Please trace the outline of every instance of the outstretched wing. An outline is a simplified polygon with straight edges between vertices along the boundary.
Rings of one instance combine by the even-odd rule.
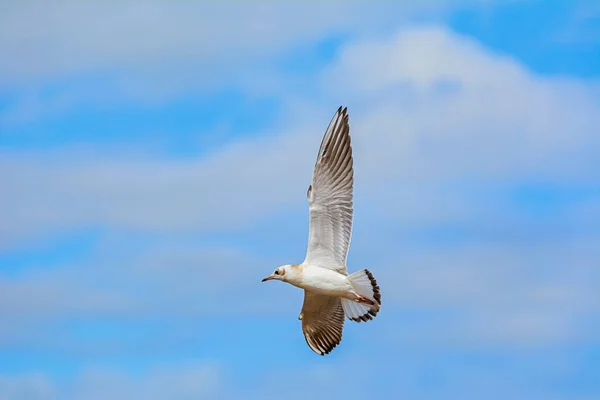
[[[333,350],[342,340],[342,333],[344,322],[344,314],[340,298],[317,294],[305,290],[303,306],[299,318],[302,322],[302,329],[308,346],[316,353],[322,355],[327,354]]]
[[[351,237],[353,212],[353,160],[347,110],[340,107],[332,119],[325,133],[322,141],[313,173],[312,182],[307,194],[309,205],[310,217],[309,238],[305,262],[314,265],[335,270],[347,275],[346,260]]]

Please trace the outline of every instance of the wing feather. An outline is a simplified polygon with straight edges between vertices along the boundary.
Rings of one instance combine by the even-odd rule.
[[[308,190],[307,194],[309,205],[309,239],[305,262],[313,265],[336,270],[347,275],[346,262],[352,231],[353,205],[353,160],[347,110],[340,107],[333,117],[323,137],[315,165],[311,185]]]
[[[309,347],[318,354],[323,355],[330,353],[341,341],[344,322],[344,314],[340,298],[328,296],[305,291],[304,301],[301,313],[299,318],[302,320],[302,328],[304,336]]]

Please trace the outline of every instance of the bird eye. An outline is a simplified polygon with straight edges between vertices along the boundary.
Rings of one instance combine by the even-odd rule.
[[[279,271],[277,270],[276,269],[274,273],[276,274],[274,275],[279,275]]]

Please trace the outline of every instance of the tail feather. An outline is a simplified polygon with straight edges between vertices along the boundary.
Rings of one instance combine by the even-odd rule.
[[[342,299],[342,306],[346,317],[353,321],[358,322],[364,321],[365,322],[373,319],[377,312],[372,310],[372,306],[364,304],[358,303],[354,301],[347,299]]]
[[[372,320],[379,312],[381,304],[381,298],[380,289],[370,270],[364,269],[347,276],[356,293],[369,300],[372,304],[367,304],[346,299],[342,299],[342,304],[345,314],[350,320],[358,322]]]

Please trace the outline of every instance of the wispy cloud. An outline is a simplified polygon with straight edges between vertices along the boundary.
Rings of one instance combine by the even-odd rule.
[[[216,4],[200,2],[188,3],[152,2],[86,3],[64,0],[50,6],[44,2],[30,1],[5,3],[0,17],[0,51],[6,60],[0,67],[0,88],[11,94],[13,101],[0,116],[0,126],[23,123],[45,116],[60,114],[82,105],[100,109],[110,104],[163,104],[184,95],[240,85],[262,91],[253,82],[260,81],[262,86],[276,86],[278,72],[271,69],[266,73],[268,61],[311,47],[316,42],[338,37],[351,37],[369,32],[385,33],[397,28],[397,24],[417,15],[425,15],[434,20],[450,8],[490,6],[499,2],[491,1],[483,5],[471,0],[445,0],[411,1],[399,3],[355,1],[332,1],[317,5],[300,2],[268,2],[251,3],[231,1]]]
[[[596,133],[600,104],[596,88],[578,80],[557,80],[537,77],[514,61],[488,52],[472,41],[438,28],[403,31],[390,41],[362,43],[348,47],[323,76],[327,91],[318,101],[318,105],[337,104],[342,92],[354,111],[351,120],[356,151],[357,177],[362,193],[374,193],[368,201],[378,201],[374,194],[385,190],[390,202],[382,211],[392,215],[403,211],[397,201],[410,201],[410,197],[393,195],[401,192],[387,189],[391,182],[401,182],[406,189],[402,193],[419,192],[425,182],[430,182],[428,197],[435,202],[439,182],[492,180],[514,182],[518,180],[594,183],[597,160],[592,149],[600,145]],[[328,120],[326,108],[299,107],[292,97],[284,108],[283,127],[278,135],[236,141],[197,161],[159,160],[136,155],[114,159],[83,154],[74,155],[58,150],[43,157],[7,156],[0,165],[5,174],[2,214],[4,242],[49,229],[73,229],[98,225],[136,229],[212,231],[247,225],[274,211],[303,204],[299,194],[310,178],[314,146]],[[289,126],[286,116],[295,114],[295,122],[302,118],[304,122]]]
[[[166,398],[179,399],[195,397],[208,398],[217,398],[218,391],[222,389],[219,369],[215,365],[201,363],[193,364],[188,364],[160,367],[147,370],[140,374],[134,374],[128,371],[101,367],[92,367],[84,370],[72,379],[63,384],[57,384],[42,373],[36,373],[0,376],[0,397],[15,400],[26,400],[78,399],[86,400],[110,398],[117,399],[143,398],[148,399],[162,399]]]
[[[0,20],[0,52],[13,55],[0,68],[0,86],[8,98],[0,117],[3,138],[19,136],[18,124],[44,123],[43,115],[68,114],[82,106],[167,104],[194,92],[210,99],[212,91],[232,87],[243,96],[265,96],[274,101],[267,128],[243,127],[224,139],[210,127],[196,140],[217,145],[184,155],[165,151],[150,136],[103,138],[102,133],[48,147],[3,148],[0,164],[0,261],[10,269],[0,276],[0,315],[11,322],[0,327],[0,348],[9,349],[7,360],[30,365],[20,354],[40,354],[77,365],[67,375],[41,365],[29,371],[0,367],[0,398],[183,398],[191,396],[279,396],[290,377],[308,382],[324,395],[388,395],[391,386],[408,398],[465,398],[476,393],[497,398],[585,398],[598,384],[585,381],[588,358],[569,350],[595,347],[600,330],[598,226],[600,196],[598,174],[600,88],[594,79],[540,75],[509,54],[494,51],[481,42],[436,24],[399,26],[398,16],[433,15],[471,2],[407,2],[395,6],[357,2],[320,5],[260,3],[256,5],[155,3],[114,5],[61,2],[52,7],[34,2],[3,4]],[[260,285],[260,279],[278,264],[301,261],[306,243],[306,193],[318,144],[332,113],[340,104],[349,106],[356,171],[356,213],[349,269],[369,268],[375,273],[384,294],[384,310],[375,323],[346,329],[343,349],[316,367],[305,348],[296,318],[303,293],[281,285]],[[283,67],[288,53],[336,37],[344,37],[334,50],[307,69]],[[38,245],[94,231],[93,244],[67,243],[64,260],[51,260]],[[330,387],[365,366],[360,375],[370,385]],[[576,382],[580,391],[549,390],[548,379]],[[35,144],[45,127],[32,128],[26,139]],[[232,106],[225,101],[222,120],[228,124]],[[219,366],[205,360],[218,354]]]

